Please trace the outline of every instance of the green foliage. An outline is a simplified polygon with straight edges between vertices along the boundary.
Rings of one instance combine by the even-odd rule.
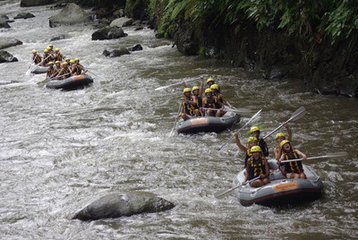
[[[207,27],[217,27],[225,25],[233,29],[239,33],[241,28],[251,22],[255,23],[258,32],[267,29],[286,31],[290,35],[298,37],[306,41],[319,41],[324,38],[333,43],[342,39],[346,39],[357,33],[358,23],[358,7],[357,0],[251,0],[149,0],[149,7],[153,13],[153,9],[160,7],[164,10],[160,19],[159,27],[160,31],[167,32],[175,32],[176,24],[183,20],[189,21],[198,26]]]

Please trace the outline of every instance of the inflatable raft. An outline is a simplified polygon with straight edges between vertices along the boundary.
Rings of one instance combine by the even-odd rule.
[[[249,206],[253,204],[258,204],[268,206],[276,206],[301,203],[316,200],[323,194],[323,184],[318,176],[311,167],[303,164],[303,168],[306,175],[307,179],[288,179],[283,176],[277,165],[276,160],[269,160],[270,170],[270,183],[258,188],[253,188],[248,184],[238,188],[235,192],[240,202],[244,206]],[[243,182],[244,178],[244,172],[247,170],[242,170],[234,180],[234,185],[237,185]]]
[[[48,68],[47,66],[41,66],[33,64],[30,67],[30,69],[31,73],[38,74],[42,74],[47,72]]]
[[[80,75],[72,76],[66,79],[62,80],[50,80],[46,85],[47,88],[54,89],[71,90],[80,89],[93,83],[93,78],[88,75],[82,74],[84,75]]]
[[[204,117],[200,117],[194,118],[184,121],[178,123],[177,128],[177,132],[179,133],[188,134],[202,132],[220,132],[225,130],[229,128],[234,124],[239,121],[240,117],[240,116],[233,112],[228,111],[221,117],[210,117],[212,116]]]

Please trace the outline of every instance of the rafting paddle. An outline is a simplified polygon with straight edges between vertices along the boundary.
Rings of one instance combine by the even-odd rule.
[[[190,80],[186,80],[171,84],[166,86],[162,86],[155,89],[155,91],[160,90],[166,89],[170,87],[178,85],[187,83],[188,82],[195,81],[198,79],[192,79]]]
[[[299,119],[305,115],[305,108],[302,106],[296,110],[291,116],[288,120],[281,124],[276,128],[264,136],[263,139],[265,139],[277,131],[289,122],[292,121],[298,120]]]
[[[242,186],[241,182],[240,184],[237,185],[229,189],[224,191],[220,191],[214,194],[215,198],[219,199],[226,194]],[[245,184],[247,184],[256,180],[260,178],[260,176],[259,176],[257,177],[256,177],[252,179],[245,182]]]
[[[181,104],[179,104],[178,112],[176,116],[176,121],[175,119],[174,125],[169,135],[170,138],[174,132],[178,119],[179,116],[178,116],[180,112],[181,108]]]
[[[308,157],[304,160],[313,160],[318,159],[331,158],[344,157],[345,157],[349,154],[346,152],[338,152],[336,153],[329,153],[325,155],[313,157]],[[301,158],[299,159],[290,159],[281,161],[281,163],[293,162],[298,161],[302,161],[305,159]]]
[[[258,117],[262,110],[261,108],[257,113],[255,113],[242,127],[236,132],[240,132],[243,129],[256,118]],[[222,145],[218,150],[219,151],[230,142],[230,139]]]

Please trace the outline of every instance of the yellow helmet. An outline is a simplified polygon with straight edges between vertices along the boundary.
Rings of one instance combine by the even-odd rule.
[[[59,52],[59,48],[55,48],[54,50],[55,52]]]
[[[285,138],[285,134],[281,132],[279,133],[277,133],[275,139],[277,139],[281,137]]]
[[[75,61],[76,60],[72,59],[71,58],[70,63],[75,63]]]
[[[48,53],[50,51],[48,49],[44,49],[44,53]]]
[[[37,51],[38,50],[34,49],[33,48],[32,53],[37,53]]]
[[[47,65],[51,65],[55,64],[51,61],[47,63]]]
[[[62,65],[68,65],[68,62],[63,62]]]
[[[286,143],[290,143],[289,140],[284,140],[280,142],[280,147],[282,148]]]
[[[191,92],[191,88],[184,88],[183,93]]]
[[[73,59],[77,62],[79,62],[81,60],[78,58]]]
[[[56,61],[55,64],[60,64],[62,62],[60,61]]]
[[[252,128],[251,126],[249,133],[250,131],[250,135],[251,134],[257,131],[261,131],[260,130],[257,126],[253,126]]]
[[[213,90],[219,90],[219,85],[217,84],[213,84],[209,87]]]
[[[261,152],[262,151],[260,147],[261,146],[253,146],[252,148],[251,146],[250,152],[252,153],[257,152]]]
[[[254,142],[258,142],[258,139],[255,137],[249,137],[247,141],[249,143]]]
[[[192,89],[192,91],[199,90],[199,87],[198,86],[194,86]]]
[[[214,82],[214,79],[211,77],[210,76],[207,80],[207,83],[212,82]]]
[[[207,88],[206,90],[205,88],[205,93],[212,93],[212,89],[211,88]]]
[[[54,45],[50,43],[48,46],[48,47],[52,48],[53,46]]]

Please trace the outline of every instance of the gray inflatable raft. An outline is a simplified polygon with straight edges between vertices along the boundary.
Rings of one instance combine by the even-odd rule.
[[[72,90],[81,89],[93,83],[93,79],[91,76],[83,74],[84,75],[78,75],[72,76],[66,79],[62,80],[53,80],[49,81],[46,85],[47,88],[53,89]]]
[[[30,68],[31,73],[38,74],[42,74],[47,72],[48,68],[47,66],[41,66],[33,64],[32,64]]]
[[[239,121],[240,117],[240,116],[233,112],[228,111],[221,117],[210,117],[212,116],[204,117],[199,117],[180,122],[177,125],[177,131],[178,133],[189,134],[201,132],[220,132],[225,130],[229,128],[234,124]]]
[[[239,188],[234,192],[243,206],[249,206],[253,204],[258,204],[268,206],[276,206],[301,203],[316,200],[323,194],[323,184],[318,176],[311,167],[303,164],[303,168],[306,175],[307,179],[288,179],[283,176],[277,165],[276,160],[269,160],[270,170],[270,183],[264,186],[257,188],[253,188],[248,184]],[[245,169],[238,174],[234,180],[234,185],[237,185],[243,182]]]

